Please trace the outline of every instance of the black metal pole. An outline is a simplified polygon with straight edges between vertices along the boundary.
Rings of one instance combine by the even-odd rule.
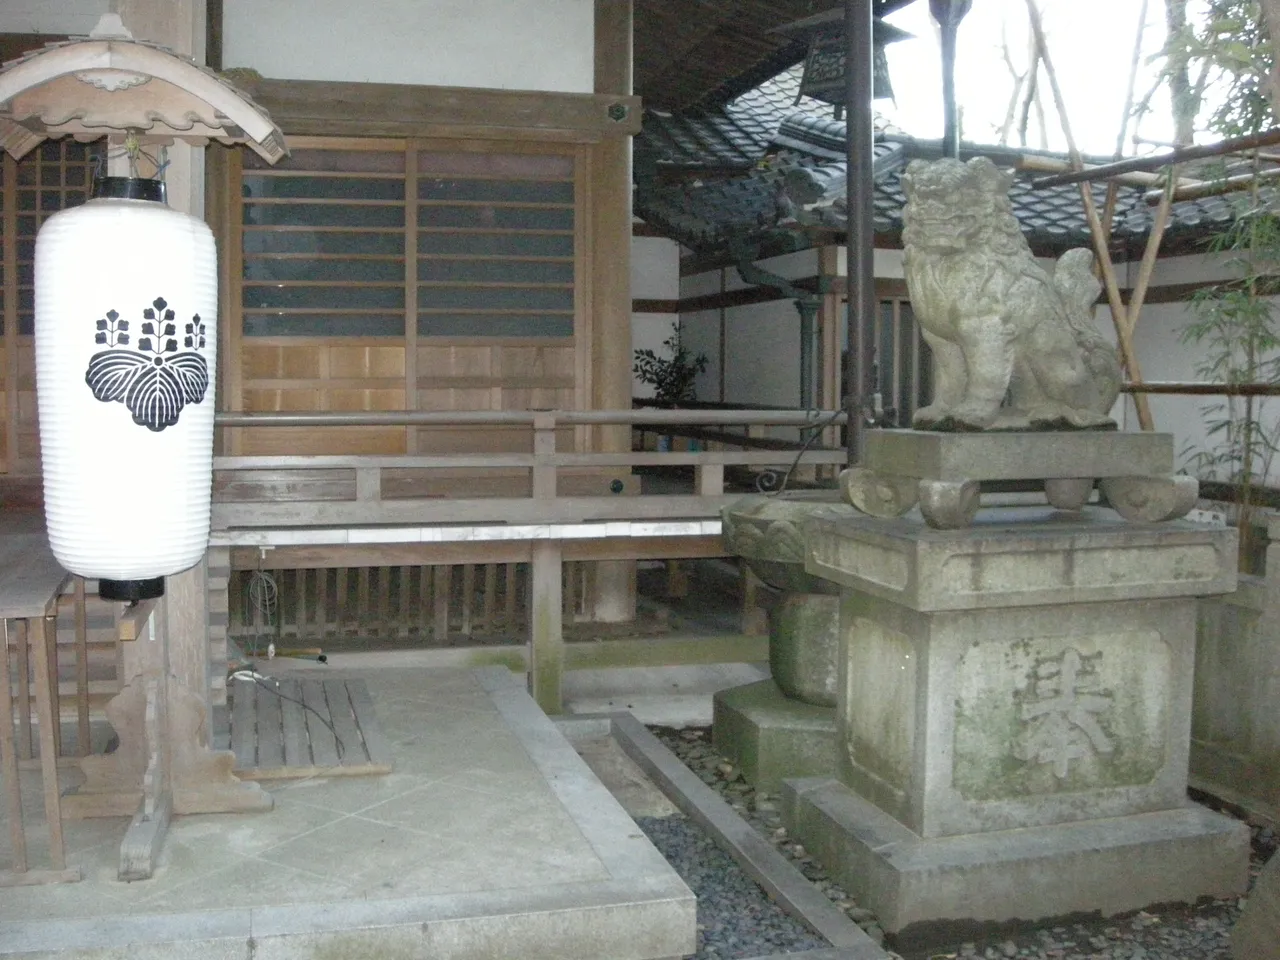
[[[944,120],[944,130],[942,148],[944,157],[959,159],[960,135],[958,112],[955,89],[955,71],[957,32],[960,23],[971,7],[973,0],[929,0],[931,14],[940,27]]]
[[[848,461],[851,465],[862,461],[866,426],[864,410],[873,391],[871,350],[873,345],[875,310],[873,254],[874,250],[873,193],[874,132],[872,115],[873,79],[873,19],[872,0],[845,0],[846,41],[847,211],[848,348],[851,362],[846,365],[845,402],[848,415]]]
[[[949,20],[940,23],[944,120],[944,130],[942,148],[944,157],[959,159],[960,135],[955,87],[955,67],[957,23]]]

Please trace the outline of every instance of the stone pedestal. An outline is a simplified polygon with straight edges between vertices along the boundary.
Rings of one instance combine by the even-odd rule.
[[[713,703],[713,743],[720,752],[739,766],[746,781],[762,792],[775,793],[781,789],[783,780],[797,777],[830,776],[836,765],[837,724],[834,708],[814,705],[785,695],[775,681],[770,679],[721,691],[715,695]]]
[[[1246,886],[1248,834],[1245,826],[1188,804],[1186,790],[1197,597],[1235,590],[1235,531],[1176,523],[1152,526],[1127,524],[1109,510],[1089,509],[1075,516],[1038,509],[986,511],[972,529],[941,532],[909,519],[819,519],[806,524],[807,570],[842,587],[837,767],[833,779],[789,782],[785,809],[793,832],[894,934],[945,921],[1014,921],[1093,911],[1110,914],[1159,902],[1240,893]]]
[[[813,518],[836,520],[856,514],[831,491],[746,497],[723,510],[726,546],[745,561],[755,575],[768,587],[769,652],[772,679],[720,692],[713,700],[713,742],[719,751],[740,766],[747,781],[763,791],[778,791],[783,778],[831,773],[835,747],[839,605],[838,587],[828,581],[805,573],[801,525]]]
[[[1197,500],[1198,481],[1173,473],[1173,438],[1170,434],[1091,431],[955,433],[908,430],[869,430],[863,465],[844,471],[839,482],[847,500],[865,514],[888,518],[903,515],[917,505],[927,524],[941,530],[968,527],[980,507],[980,481],[1043,481],[1047,501],[1059,510],[1078,511],[1087,503],[1096,481],[1108,503],[1128,521],[1157,522],[1185,517]]]

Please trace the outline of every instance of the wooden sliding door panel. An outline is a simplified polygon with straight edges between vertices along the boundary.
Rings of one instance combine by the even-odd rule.
[[[230,194],[239,268],[229,305],[241,369],[226,382],[238,385],[237,404],[244,410],[466,410],[577,407],[586,395],[578,382],[586,309],[581,293],[583,164],[574,146],[488,141],[425,141],[294,138],[292,155],[273,168],[246,154]],[[527,429],[484,432],[414,427],[401,430],[403,452],[453,452],[470,449],[519,450],[530,444]],[[317,431],[306,443],[330,453],[354,452],[355,443],[385,444],[388,432],[375,441],[355,440],[348,431]],[[271,447],[270,440],[243,432],[241,452]],[[282,432],[278,452],[293,452]]]

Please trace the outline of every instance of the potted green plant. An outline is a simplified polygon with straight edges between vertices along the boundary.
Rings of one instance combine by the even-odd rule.
[[[663,343],[661,352],[650,349],[635,350],[633,372],[638,380],[653,387],[655,401],[662,406],[677,407],[679,403],[695,399],[695,385],[697,376],[705,372],[708,365],[708,357],[700,352],[695,356],[682,342],[680,329],[678,325]],[[670,450],[671,436],[659,436],[658,450]]]

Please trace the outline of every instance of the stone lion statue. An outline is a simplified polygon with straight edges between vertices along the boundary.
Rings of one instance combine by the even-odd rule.
[[[915,413],[914,428],[940,430],[1115,428],[1108,414],[1120,391],[1120,366],[1115,348],[1098,333],[1091,315],[1100,287],[1091,270],[1092,253],[1080,248],[1063,253],[1051,274],[1032,255],[1013,214],[1008,192],[1013,174],[1001,172],[989,158],[977,157],[965,163],[952,159],[911,162],[901,178],[907,201],[903,214],[906,281],[914,312],[933,354],[935,402]]]

